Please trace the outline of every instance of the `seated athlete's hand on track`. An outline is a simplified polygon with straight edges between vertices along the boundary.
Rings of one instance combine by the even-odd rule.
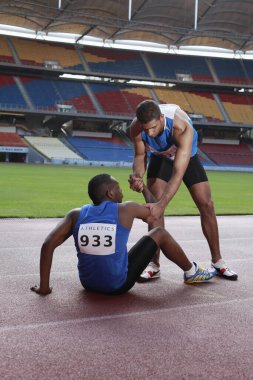
[[[142,178],[138,177],[139,176],[130,175],[129,178],[128,183],[129,181],[130,188],[134,191],[138,192],[142,192],[143,190],[143,182]]]
[[[52,291],[52,287],[46,288],[48,289],[43,289],[41,288],[37,285],[34,286],[29,289],[40,295],[45,295],[43,296],[50,294]]]

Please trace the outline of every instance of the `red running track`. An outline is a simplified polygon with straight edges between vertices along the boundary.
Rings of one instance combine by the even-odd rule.
[[[114,297],[87,293],[80,285],[77,274],[75,253],[71,238],[55,251],[51,279],[53,294],[42,298],[28,289],[39,281],[39,255],[40,247],[46,235],[57,223],[58,219],[27,220],[9,219],[0,221],[0,300],[1,304],[0,339],[0,379],[40,380],[45,379],[123,380],[162,379],[174,380],[201,379],[253,379],[253,278],[252,274],[253,258],[253,216],[225,216],[218,218],[223,256],[231,267],[239,273],[239,281],[232,282],[217,278],[208,283],[189,286],[183,283],[181,270],[162,256],[161,262],[162,274],[160,279],[147,284],[137,284],[128,294]],[[190,258],[209,266],[210,258],[207,244],[202,234],[199,217],[166,217],[166,227],[182,246]],[[130,238],[130,246],[146,232],[146,224],[137,220]]]

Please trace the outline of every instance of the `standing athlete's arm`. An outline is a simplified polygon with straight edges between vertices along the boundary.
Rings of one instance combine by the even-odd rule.
[[[149,203],[156,203],[157,201],[157,200],[147,187],[143,182],[143,188],[142,193],[146,202]]]
[[[130,136],[134,146],[134,159],[132,168],[133,172],[133,176],[140,177],[141,179],[144,175],[146,170],[147,160],[147,156],[145,146],[143,140],[142,142],[141,133],[141,124],[137,121],[136,117],[131,124],[130,129]]]

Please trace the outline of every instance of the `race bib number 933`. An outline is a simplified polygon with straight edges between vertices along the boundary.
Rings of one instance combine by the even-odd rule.
[[[81,253],[96,255],[109,255],[115,253],[115,245],[117,224],[92,223],[86,224],[81,224],[79,228],[78,235],[78,245]]]

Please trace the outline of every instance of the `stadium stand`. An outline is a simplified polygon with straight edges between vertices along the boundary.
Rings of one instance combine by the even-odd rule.
[[[4,36],[0,36],[0,62],[14,63],[14,59],[8,45],[6,40]]]
[[[233,123],[250,124],[252,124],[253,120],[253,95],[228,94],[220,94],[219,96],[223,103],[225,109],[230,118]]]
[[[19,135],[13,132],[1,132],[0,130],[0,162],[27,162],[27,158],[28,148],[27,146],[19,136]]]
[[[200,160],[202,164],[203,165],[207,167],[210,166],[217,166],[217,164],[203,151],[202,151],[200,146],[198,146],[198,155]]]
[[[124,86],[105,84],[98,84],[94,83],[89,85],[95,96],[98,101],[106,114],[125,115],[132,117],[134,116],[136,106],[140,102],[146,99],[152,99],[150,91],[146,88],[128,86]]]
[[[34,41],[27,39],[16,38],[12,38],[12,42],[14,46],[20,60],[23,65],[28,65],[45,67],[51,63],[51,68],[57,68],[57,66],[67,69],[76,70],[83,70],[83,67],[81,63],[78,55],[74,47],[70,45],[66,44],[51,44],[50,42],[42,41]]]
[[[222,165],[245,166],[253,166],[253,152],[249,148],[247,144],[241,143],[239,145],[217,144],[200,144],[199,148],[215,163],[218,165]]]
[[[187,100],[191,106],[193,113],[198,114],[202,114],[208,119],[206,120],[214,122],[217,121],[223,121],[224,119],[218,106],[211,93],[207,92],[185,92],[185,96]]]
[[[191,106],[185,96],[185,94],[183,91],[166,89],[161,88],[157,89],[155,89],[155,92],[160,102],[164,104],[168,103],[169,104],[176,104],[180,106],[185,112],[193,112],[193,110]]]
[[[118,138],[115,143],[115,139],[109,139],[93,138],[81,137],[69,136],[65,138],[85,159],[93,161],[108,161],[120,162],[118,161],[132,162],[133,158],[133,149],[125,145],[123,141],[119,143]]]
[[[139,53],[139,52],[124,50],[90,47],[88,46],[83,48],[82,52],[90,70],[95,73],[119,74],[122,75],[144,77],[149,77],[147,69]]]
[[[242,62],[242,64],[245,70],[245,75],[246,73],[247,80],[249,84],[253,84],[253,65],[251,59],[250,61],[246,60]]]
[[[238,60],[227,59],[221,58],[212,58],[212,64],[221,83],[236,83],[245,84],[247,83],[247,79],[244,72],[240,61]]]
[[[0,145],[1,147],[5,146],[12,147],[28,147],[16,133],[0,132]]]
[[[152,95],[150,91],[150,89],[143,87],[128,87],[126,88],[121,90],[121,92],[123,96],[131,107],[133,111],[132,115],[134,115],[137,105],[142,101],[148,99],[152,99]]]
[[[206,119],[213,122],[218,121],[223,121],[224,119],[218,106],[216,102],[211,93],[205,92],[196,92],[182,91],[170,89],[156,89],[155,92],[158,98],[161,103],[169,103],[178,104],[182,109],[188,113],[192,113],[206,116]]]
[[[183,76],[185,76],[189,75],[193,81],[210,82],[214,81],[204,57],[195,57],[191,56],[185,57],[177,55],[169,55],[154,53],[146,53],[147,58],[154,73],[157,78],[176,79],[183,80]]]
[[[57,109],[56,104],[63,101],[62,97],[57,92],[51,80],[42,80],[38,78],[34,77],[20,77],[21,81],[35,108],[42,109]]]
[[[73,105],[73,111],[89,113],[93,114],[97,112],[85,89],[82,83],[76,81],[66,80],[51,80],[41,79],[34,77],[20,77],[21,80],[24,86],[24,87],[33,103],[36,108],[41,109],[57,110],[57,105]]]
[[[58,138],[48,137],[44,137],[26,136],[25,139],[31,146],[41,154],[51,161],[61,161],[64,163],[74,163],[78,161],[83,158],[71,150],[62,142]]]
[[[50,110],[56,116],[61,113],[59,120],[50,135],[57,136],[61,130],[61,123],[62,112],[71,112],[74,121],[82,117],[82,129],[86,131],[86,126],[104,126],[108,132],[108,126],[120,123],[128,123],[134,117],[136,106],[145,99],[153,99],[162,103],[172,103],[180,105],[193,119],[203,135],[216,139],[215,129],[232,126],[235,137],[242,135],[247,138],[252,135],[250,131],[253,120],[253,96],[248,85],[243,92],[239,92],[241,85],[253,83],[253,70],[252,61],[218,58],[209,58],[133,51],[87,46],[81,46],[77,49],[74,45],[0,36],[0,66],[5,68],[0,73],[0,108],[3,113],[22,110],[19,113],[39,113],[40,119],[35,125],[50,129],[46,123],[41,124],[42,119]],[[55,70],[56,66],[67,72],[73,69],[79,74],[92,74],[86,79],[55,79]],[[103,158],[117,161],[115,140],[112,146],[103,146]],[[94,141],[89,140],[90,145],[86,144],[84,156],[91,160],[101,160],[101,154],[98,158],[94,151]],[[152,86],[150,82],[154,79],[158,82],[173,80],[175,87]],[[200,158],[205,165],[216,163],[203,151]],[[26,131],[22,129],[22,134],[38,135],[33,124]],[[117,153],[128,162],[130,155],[125,145],[123,152]],[[133,85],[129,83],[129,78],[146,79],[143,83]],[[6,72],[6,62],[10,62],[11,71]],[[104,77],[99,82],[92,75]],[[69,134],[74,122],[67,125]],[[99,142],[99,144],[109,144],[108,140]],[[230,163],[226,155],[226,165]],[[234,92],[235,83],[239,84]],[[64,161],[60,154],[58,159]],[[44,69],[48,63],[46,74]],[[25,121],[25,115],[20,124]],[[122,133],[126,135],[126,128]]]
[[[3,108],[24,108],[28,107],[17,85],[13,76],[11,75],[6,75],[0,74],[0,106]]]
[[[60,80],[56,81],[51,81],[56,91],[60,96],[63,104],[72,104],[78,112],[91,113],[96,113],[96,110],[83,85],[81,82],[66,80]]]

